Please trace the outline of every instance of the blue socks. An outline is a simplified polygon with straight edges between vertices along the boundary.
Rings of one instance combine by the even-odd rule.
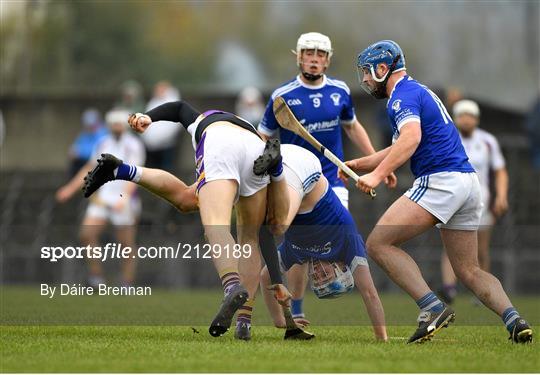
[[[519,318],[519,314],[514,307],[510,307],[505,310],[501,316],[502,319],[508,331],[511,332],[515,324],[517,319]]]
[[[283,167],[282,158],[280,155],[278,163],[268,171],[270,175],[272,181],[279,181],[283,179],[284,178],[283,171]]]
[[[291,311],[293,318],[298,318],[300,317],[304,318],[305,316],[303,312],[302,303],[303,305],[303,299],[292,299],[291,302]]]
[[[424,311],[428,311],[437,313],[442,311],[444,309],[444,305],[435,294],[431,291],[421,298],[416,301],[416,303],[421,310]]]
[[[117,179],[131,181],[135,182],[135,183],[139,182],[140,179],[142,174],[142,168],[138,168],[135,166],[123,163],[114,171],[115,177]]]

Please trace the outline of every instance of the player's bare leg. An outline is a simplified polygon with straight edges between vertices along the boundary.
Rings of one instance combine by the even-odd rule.
[[[137,265],[137,258],[132,257],[136,255],[136,246],[135,242],[136,232],[136,224],[132,225],[128,225],[116,226],[116,237],[119,243],[120,243],[125,247],[130,247],[132,251],[128,258],[122,259],[121,270],[122,284],[128,286],[133,284],[135,280],[136,269]]]
[[[244,303],[238,311],[238,318],[235,333],[235,337],[239,339],[248,340],[251,338],[251,319],[256,292],[259,284],[260,272],[262,266],[259,248],[259,231],[265,217],[266,209],[267,189],[265,188],[248,197],[240,197],[236,207],[238,241],[241,246],[249,246],[251,253],[250,257],[241,256],[239,260],[239,272],[241,281],[249,294],[249,300]]]
[[[353,274],[355,285],[361,295],[372,324],[375,336],[378,340],[387,341],[388,339],[386,328],[384,310],[370,273],[369,267],[365,266],[357,266]]]
[[[451,303],[455,297],[456,293],[457,276],[455,274],[445,249],[442,255],[441,260],[441,265],[443,288],[440,293],[443,300],[448,303]],[[489,273],[490,267],[489,246],[491,234],[491,229],[483,229],[478,231],[478,262],[481,269]]]
[[[430,291],[415,261],[404,251],[397,246],[421,234],[434,226],[437,222],[436,218],[420,206],[403,195],[390,206],[380,219],[368,238],[366,244],[368,253],[386,272],[391,279],[416,300],[420,298]]]
[[[428,286],[423,277],[415,261],[398,246],[428,230],[437,223],[437,219],[423,208],[406,197],[402,196],[394,202],[381,218],[368,238],[367,243],[368,254],[385,270],[389,277],[412,297],[416,302],[420,310],[417,329],[408,342],[422,342],[430,339],[436,333],[454,320],[455,314],[451,308],[443,304]]]
[[[209,244],[222,250],[227,248],[232,249],[236,243],[230,231],[230,222],[231,214],[238,187],[237,181],[232,180],[218,180],[208,182],[199,190],[199,205],[201,220],[204,227],[206,237]],[[226,252],[221,251],[219,256],[213,257],[213,262],[216,269],[220,274],[225,270],[229,269],[238,273],[238,259],[231,256],[227,257]]]
[[[479,264],[481,269],[487,272],[490,272],[490,258],[489,249],[491,237],[491,228],[485,229],[482,228],[481,230],[478,230],[478,258]]]
[[[478,260],[478,240],[476,231],[456,230],[445,229],[443,227],[440,231],[449,259],[456,274],[459,280],[477,296],[485,305],[496,313],[501,315],[505,309],[511,306],[511,303],[498,279],[489,273],[482,270],[479,265]]]
[[[228,330],[235,312],[248,299],[248,293],[240,283],[238,271],[238,260],[231,255],[236,243],[230,232],[230,221],[232,209],[238,188],[236,180],[216,180],[205,183],[199,191],[199,204],[201,220],[203,224],[208,243],[219,252],[213,252],[213,259],[214,265],[221,279],[225,297],[219,311],[210,326],[209,331],[212,336],[220,336]]]
[[[83,189],[86,198],[88,197],[100,187],[107,182],[120,179],[133,182],[145,188],[151,192],[167,201],[182,212],[189,212],[197,210],[197,198],[195,192],[195,185],[188,186],[182,181],[168,172],[158,169],[146,168],[138,166],[126,164],[121,160],[110,154],[102,154],[96,166],[86,177]]]
[[[449,259],[459,280],[476,295],[481,302],[501,317],[510,334],[510,338],[517,343],[524,343],[532,341],[533,332],[525,320],[521,318],[516,310],[511,303],[499,280],[491,274],[481,269],[478,262],[478,240],[476,231],[456,230],[446,229],[442,228],[440,232],[448,254]]]
[[[104,219],[86,216],[82,222],[79,234],[80,241],[84,246],[89,245],[92,247],[98,247],[100,236],[105,228],[107,221]],[[97,287],[98,284],[105,282],[104,277],[102,263],[100,259],[88,258],[87,261],[89,269],[89,273],[88,282],[90,286]]]
[[[142,172],[140,179],[137,183],[151,192],[167,201],[181,212],[190,212],[198,209],[198,201],[195,190],[197,186],[193,185],[189,186],[175,176],[164,170],[141,167],[136,168],[141,168]]]
[[[453,270],[447,255],[446,250],[443,250],[441,257],[441,265],[442,289],[438,292],[444,302],[450,304],[452,303],[457,293],[456,286],[457,288],[457,278]]]

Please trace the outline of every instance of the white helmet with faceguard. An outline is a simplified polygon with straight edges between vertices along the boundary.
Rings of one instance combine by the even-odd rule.
[[[312,74],[303,70],[302,65],[302,51],[307,50],[323,51],[327,53],[327,61],[324,68],[326,69],[329,65],[330,59],[333,53],[331,42],[329,37],[320,33],[314,32],[310,32],[301,35],[297,42],[296,51],[292,51],[297,55],[297,64],[303,76],[310,81],[314,81],[320,78],[323,74]]]
[[[311,259],[309,262],[308,272],[311,288],[318,298],[324,299],[331,298],[336,298],[350,291],[354,286],[354,279],[349,267],[342,262],[330,262],[318,259]]]

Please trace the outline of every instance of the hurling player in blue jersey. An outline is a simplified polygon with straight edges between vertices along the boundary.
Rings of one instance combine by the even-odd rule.
[[[428,88],[407,75],[404,55],[400,47],[393,41],[383,40],[368,47],[358,55],[358,67],[362,87],[376,99],[388,99],[387,110],[394,136],[391,146],[372,155],[347,162],[351,168],[368,173],[360,177],[356,187],[365,192],[377,187],[386,176],[410,159],[412,171],[416,179],[413,186],[383,214],[367,241],[367,252],[387,273],[392,280],[414,298],[421,311],[418,318],[419,327],[408,342],[421,342],[429,339],[442,328],[454,320],[455,313],[451,308],[440,301],[427,284],[414,260],[398,246],[437,225],[451,264],[458,278],[489,308],[501,317],[513,341],[519,343],[532,341],[533,331],[512,305],[499,280],[479,267],[477,233],[482,205],[480,185],[476,174],[468,159],[455,126],[439,98]]]
[[[298,38],[295,54],[300,73],[293,79],[285,83],[274,91],[267,105],[264,116],[258,127],[259,133],[268,138],[276,136],[279,131],[280,144],[294,144],[307,149],[317,155],[322,165],[324,175],[344,206],[348,208],[349,193],[344,184],[337,176],[337,167],[300,137],[285,129],[281,130],[273,112],[273,103],[275,98],[279,96],[283,97],[297,118],[309,132],[329,150],[343,161],[342,129],[361,152],[365,155],[373,154],[375,151],[365,130],[356,117],[349,87],[343,81],[328,77],[325,73],[329,65],[333,52],[330,39],[325,35],[315,32],[303,34]],[[294,317],[304,317],[302,309],[302,301],[307,281],[307,265],[293,267],[287,274],[293,298],[292,309]],[[391,188],[396,186],[395,174],[391,174],[386,181]]]

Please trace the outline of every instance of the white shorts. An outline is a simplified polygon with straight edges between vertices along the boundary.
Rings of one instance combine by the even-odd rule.
[[[483,206],[479,181],[476,173],[446,172],[441,172],[423,176],[415,180],[413,186],[404,195],[425,209],[443,223],[437,226],[450,229],[471,230],[477,230],[480,223],[480,218]]]
[[[348,209],[349,197],[349,192],[346,187],[338,186],[334,186],[336,187],[332,187],[332,189],[339,199],[343,206],[347,209]]]
[[[137,223],[141,209],[141,203],[139,198],[130,199],[130,203],[125,205],[124,209],[120,211],[113,210],[112,207],[101,203],[91,202],[89,204],[86,211],[85,216],[95,218],[107,220],[114,225],[133,225]]]
[[[490,209],[489,201],[489,197],[488,195],[487,200],[484,196],[483,202],[483,206],[481,214],[480,223],[481,230],[484,229],[490,229],[486,227],[494,226],[495,222],[495,217]]]
[[[197,192],[208,182],[216,180],[236,180],[239,187],[238,196],[251,196],[269,184],[270,180],[268,175],[262,176],[256,176],[253,172],[254,161],[264,152],[265,144],[258,136],[246,130],[234,125],[216,125],[207,127],[196,148],[197,177]]]
[[[308,150],[299,146],[290,144],[283,144],[281,147],[281,153],[283,158],[284,172],[283,172],[288,185],[295,189],[302,198],[311,192],[322,175],[322,167],[319,159],[312,153]]]

